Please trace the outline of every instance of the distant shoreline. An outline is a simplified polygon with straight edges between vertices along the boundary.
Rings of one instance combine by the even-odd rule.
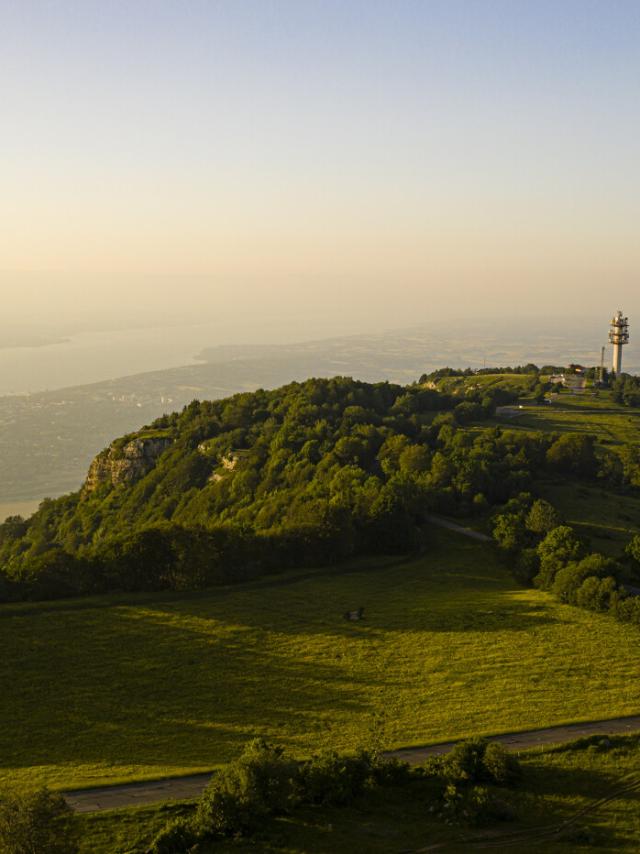
[[[19,515],[27,518],[35,513],[43,499],[39,498],[30,500],[0,502],[0,525],[7,517],[12,516]]]
[[[28,339],[20,339],[13,341],[8,341],[4,340],[0,342],[0,350],[23,349],[34,349],[60,345],[70,343],[71,339],[67,338],[37,339]]]

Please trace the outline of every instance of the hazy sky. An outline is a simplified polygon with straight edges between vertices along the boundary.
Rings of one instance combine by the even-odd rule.
[[[464,0],[278,0],[111,0],[71,2],[0,0],[0,277],[4,317],[90,316],[125,302],[137,317],[153,302],[167,317],[254,305],[268,312],[336,311],[364,328],[383,318],[398,323],[450,306],[464,313],[540,308],[610,313],[620,306],[639,315],[640,221],[640,2],[612,0]]]

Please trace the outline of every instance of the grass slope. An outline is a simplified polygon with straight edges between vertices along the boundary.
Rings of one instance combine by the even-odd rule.
[[[68,787],[180,773],[225,763],[253,736],[262,735],[304,755],[330,742],[341,750],[376,741],[389,747],[636,712],[640,709],[639,631],[602,616],[558,604],[542,592],[518,589],[489,547],[437,530],[431,553],[411,561],[357,563],[346,568],[278,577],[240,587],[191,594],[151,594],[119,600],[112,597],[0,608],[0,635],[3,653],[0,675],[4,701],[0,709],[1,779]],[[344,622],[342,612],[364,604],[367,620],[359,625]]]
[[[521,758],[524,774],[522,784],[508,797],[518,820],[479,829],[449,829],[431,815],[425,807],[426,799],[420,784],[398,789],[385,789],[369,794],[366,799],[348,808],[301,809],[289,817],[268,822],[258,838],[246,842],[218,843],[212,850],[218,852],[264,851],[297,854],[328,851],[349,854],[355,850],[365,850],[371,853],[419,849],[428,844],[447,843],[446,852],[466,852],[477,850],[475,845],[459,841],[461,836],[476,838],[493,833],[524,833],[516,845],[502,845],[499,850],[566,853],[593,849],[608,852],[637,852],[640,835],[640,792],[628,793],[596,808],[596,802],[621,787],[630,773],[636,777],[640,759],[640,737],[613,737],[608,744],[603,740],[585,740],[558,748],[524,754]],[[144,851],[159,829],[171,818],[189,810],[185,805],[165,805],[155,808],[122,810],[83,816],[82,827],[85,836],[81,854],[137,854]],[[568,820],[583,809],[587,811],[559,840],[540,839],[539,828]]]
[[[576,432],[592,435],[597,442],[615,449],[616,445],[637,442],[640,438],[640,419],[636,411],[623,408],[602,411],[579,406],[565,407],[564,398],[560,398],[555,405],[525,406],[519,415],[514,419],[513,426],[561,433]]]
[[[629,494],[623,496],[588,483],[577,485],[549,478],[540,482],[538,488],[539,494],[557,507],[566,521],[575,528],[577,532],[589,541],[591,549],[615,557],[620,557],[632,537],[640,531],[640,496]]]
[[[606,488],[585,482],[579,484],[558,478],[546,477],[539,480],[536,491],[556,506],[569,524],[590,541],[591,548],[612,556],[620,556],[632,536],[640,531],[640,498],[632,494],[622,495]],[[609,391],[598,391],[596,395],[579,395],[563,392],[555,398],[552,405],[526,405],[517,416],[502,423],[509,428],[563,433],[568,432],[592,435],[597,445],[616,451],[619,446],[640,442],[640,409],[615,404]]]

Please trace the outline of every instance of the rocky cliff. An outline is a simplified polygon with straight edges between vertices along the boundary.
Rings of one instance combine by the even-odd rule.
[[[91,464],[83,489],[84,494],[90,494],[103,484],[114,486],[133,483],[145,476],[155,465],[158,458],[173,441],[170,437],[135,437],[123,444],[116,442],[97,456]]]

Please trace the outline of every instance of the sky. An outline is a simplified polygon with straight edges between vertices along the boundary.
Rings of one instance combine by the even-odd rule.
[[[3,0],[0,4],[0,277],[3,318],[22,325],[64,318],[75,323],[179,321],[215,315],[240,325],[244,311],[265,319],[318,315],[326,335],[334,317],[341,333],[438,317],[568,312],[608,316],[619,307],[639,315],[640,127],[640,4],[635,0],[348,0],[77,0]]]

